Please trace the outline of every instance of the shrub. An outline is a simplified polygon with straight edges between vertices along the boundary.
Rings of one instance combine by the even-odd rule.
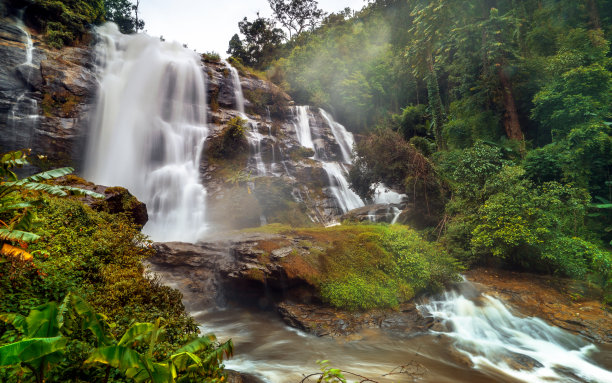
[[[209,146],[207,150],[208,154],[214,158],[232,158],[244,151],[248,144],[245,134],[246,130],[246,120],[239,117],[234,117],[228,122],[219,135],[211,139]]]
[[[104,21],[105,9],[103,0],[66,0],[62,1],[54,0],[35,0],[26,7],[25,14],[26,22],[30,25],[39,30],[46,33],[47,42],[54,48],[60,48],[65,45],[70,45],[82,38],[92,24],[99,24]]]
[[[436,292],[457,277],[458,264],[439,247],[422,239],[414,230],[401,226],[361,225],[348,226],[326,229],[323,235],[317,229],[305,230],[300,234],[315,233],[315,239],[321,241],[325,239],[317,236],[328,236],[333,239],[332,245],[321,253],[322,271],[321,295],[324,301],[336,307],[352,310],[361,310],[394,307],[411,299],[416,295],[426,292]]]

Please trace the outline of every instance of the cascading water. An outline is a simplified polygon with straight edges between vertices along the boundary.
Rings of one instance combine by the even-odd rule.
[[[340,147],[344,163],[348,164],[352,164],[352,149],[354,145],[354,141],[353,134],[349,132],[340,124],[334,121],[333,117],[326,112],[322,109],[319,110],[321,114],[328,124],[334,137],[336,141]]]
[[[326,172],[328,176],[330,187],[329,186],[331,192],[343,213],[364,206],[363,202],[355,192],[351,190],[345,176],[347,172],[341,164],[334,162],[322,162],[323,168]]]
[[[250,149],[252,153],[251,157],[255,163],[255,167],[259,176],[264,176],[268,173],[262,157],[261,148],[261,143],[264,137],[257,129],[256,123],[247,116],[245,112],[245,101],[239,74],[236,68],[229,64],[226,60],[221,60],[229,70],[233,89],[236,109],[240,114],[242,118],[246,120],[249,129],[246,133],[246,137],[249,143]]]
[[[527,382],[612,382],[612,372],[597,366],[588,359],[590,355],[598,350],[595,346],[578,337],[552,326],[537,318],[516,316],[499,300],[486,295],[479,297],[477,301],[471,300],[456,292],[447,292],[438,300],[434,300],[419,307],[423,313],[441,321],[449,327],[450,332],[442,333],[453,339],[455,348],[470,359],[476,368],[497,375],[508,377]]]
[[[8,123],[12,130],[12,137],[32,137],[31,131],[34,129],[39,117],[38,112],[38,102],[32,97],[28,95],[28,89],[26,87],[16,98],[8,114]],[[18,66],[26,68],[21,72],[26,74],[26,84],[30,81],[30,77],[33,71],[38,70],[33,63],[33,54],[34,48],[32,39],[23,22],[21,14],[15,26],[22,31],[25,38],[25,53],[24,62]],[[20,142],[21,145],[29,146],[31,142]]]
[[[365,204],[357,194],[350,189],[346,176],[348,172],[344,165],[338,162],[328,161],[332,156],[326,152],[325,148],[316,145],[312,137],[317,137],[319,128],[310,123],[317,120],[312,115],[309,106],[298,106],[294,109],[296,118],[294,124],[297,139],[301,146],[315,150],[314,159],[321,162],[322,166],[328,177],[329,183],[329,190],[333,197],[339,209],[344,213],[350,210],[364,206]],[[352,134],[347,131],[342,125],[334,121],[332,117],[328,113],[319,108],[319,112],[328,125],[336,141],[340,147],[343,162],[349,165],[352,163],[351,156],[351,152],[354,140]]]
[[[200,182],[199,172],[200,156],[208,133],[205,79],[198,55],[176,43],[166,43],[144,34],[121,35],[116,25],[108,23],[97,30],[100,41],[97,47],[100,79],[99,99],[89,142],[86,165],[86,176],[98,184],[119,185],[127,188],[148,206],[149,220],[143,231],[157,241],[177,240],[191,242],[197,241],[206,230],[205,215],[206,190]]]
[[[294,110],[295,110],[296,120],[294,124],[296,132],[296,137],[301,146],[307,148],[315,150],[315,147],[312,139],[311,130],[309,119],[309,106],[296,106]]]

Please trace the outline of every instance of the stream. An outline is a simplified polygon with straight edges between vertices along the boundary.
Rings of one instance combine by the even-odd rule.
[[[167,284],[184,291],[184,302],[200,325],[202,333],[213,333],[221,340],[232,339],[235,346],[235,357],[225,362],[227,368],[254,375],[266,382],[275,383],[300,382],[304,376],[318,371],[317,360],[328,360],[331,367],[368,377],[378,382],[464,382],[468,383],[495,382],[534,382],[603,383],[612,382],[612,345],[594,345],[584,339],[552,326],[537,318],[520,316],[498,299],[478,293],[473,284],[464,281],[451,291],[423,302],[419,308],[424,315],[433,317],[441,322],[445,330],[419,334],[396,333],[378,329],[366,329],[352,336],[336,338],[310,335],[285,325],[276,312],[235,305],[210,308],[194,306],[197,296],[186,292],[180,281],[162,270],[155,270]],[[349,381],[359,380],[347,373]]]

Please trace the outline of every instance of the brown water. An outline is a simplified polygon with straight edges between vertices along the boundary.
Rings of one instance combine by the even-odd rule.
[[[500,301],[479,308],[459,294],[452,297],[441,298],[441,305],[431,304],[430,310],[447,310],[436,313],[449,321],[453,330],[447,334],[422,334],[410,336],[370,328],[347,338],[316,337],[288,327],[275,312],[243,307],[229,307],[224,309],[191,307],[193,316],[199,322],[203,333],[215,333],[219,340],[233,339],[236,355],[224,364],[227,368],[255,375],[266,382],[279,383],[300,382],[304,376],[319,371],[318,360],[329,360],[330,366],[371,378],[378,382],[434,382],[438,383],[457,382],[475,383],[494,382],[612,382],[612,345],[594,347],[584,340],[547,325],[536,319],[513,316]],[[516,355],[517,349],[525,360],[540,360],[545,367],[513,370],[505,364],[508,355]],[[181,281],[166,273],[158,271],[169,285],[181,289]],[[547,361],[558,358],[561,366],[574,366],[566,371],[556,366],[548,368]],[[185,294],[186,307],[197,300],[197,296]],[[344,374],[351,382],[361,380],[349,374]],[[500,330],[496,324],[508,325]],[[401,374],[401,366],[405,366],[405,372]]]

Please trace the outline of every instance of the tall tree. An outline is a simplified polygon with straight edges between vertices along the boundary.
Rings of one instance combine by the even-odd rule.
[[[131,34],[143,29],[145,24],[144,21],[138,18],[139,0],[137,0],[135,4],[128,0],[104,0],[104,2],[106,13],[105,17],[107,21],[111,21],[117,24],[121,32],[125,34]]]
[[[274,14],[276,20],[288,30],[290,40],[294,36],[298,35],[308,27],[314,29],[326,15],[324,11],[318,8],[318,2],[315,0],[267,0]]]
[[[268,63],[275,58],[274,54],[285,37],[284,32],[275,26],[275,21],[260,17],[259,12],[256,19],[251,22],[246,17],[238,23],[240,32],[245,37],[242,41],[238,35],[234,35],[230,41],[228,52],[234,57],[239,58],[247,65],[259,68],[263,68]]]

